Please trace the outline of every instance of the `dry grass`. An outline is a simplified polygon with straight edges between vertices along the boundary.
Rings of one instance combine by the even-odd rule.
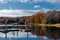
[[[59,27],[60,29],[60,24],[38,24],[41,26],[52,26]]]

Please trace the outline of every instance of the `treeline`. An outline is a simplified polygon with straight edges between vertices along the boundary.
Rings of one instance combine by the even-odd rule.
[[[59,23],[60,23],[60,11],[48,11],[45,15],[46,23],[54,24]]]
[[[0,24],[26,24],[24,23],[25,21],[25,17],[0,17]]]
[[[39,12],[31,16],[26,18],[25,23],[26,24],[36,24],[41,23],[45,23],[45,20],[44,13]]]
[[[15,24],[13,23],[22,24],[32,24],[36,23],[36,24],[40,23],[40,24],[44,23],[49,24],[53,24],[60,23],[60,11],[47,11],[46,13],[42,12],[36,12],[38,13],[31,15],[33,16],[29,16],[19,17],[12,18],[14,17],[0,17],[0,24]]]
[[[46,13],[42,12],[39,12],[27,18],[26,19],[25,23],[28,24],[36,23],[40,23],[41,25],[41,23],[52,24],[60,23],[60,11],[47,11]]]

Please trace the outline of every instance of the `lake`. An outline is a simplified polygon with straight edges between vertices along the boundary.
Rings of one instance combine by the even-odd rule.
[[[38,38],[37,35],[35,35],[30,32],[28,32],[28,37],[27,37],[27,32],[21,32],[21,31],[16,32],[18,31],[8,32],[7,35],[3,33],[0,32],[0,40],[54,40],[52,38],[49,38],[45,36],[39,36]],[[37,29],[35,31],[37,31],[38,32],[39,29],[38,30]],[[57,40],[60,40],[60,38],[58,38]],[[56,29],[56,28],[52,28],[52,29]],[[57,31],[60,31],[60,30],[57,30]],[[59,32],[56,32],[59,33]],[[18,36],[17,33],[18,33]],[[50,29],[50,28],[48,30]],[[53,33],[53,32],[51,34]],[[6,36],[8,36],[6,37]],[[48,27],[47,27],[48,28]],[[52,30],[53,31],[53,30]],[[56,31],[56,30],[55,30]],[[35,32],[36,33],[36,32]],[[51,36],[51,35],[50,36]]]
[[[0,32],[0,40],[41,40],[42,38],[44,38],[45,40],[48,40],[48,38],[47,37],[43,37],[41,36],[41,38],[39,38],[36,35],[33,35],[31,32],[28,33],[28,38],[27,38],[27,32],[20,32],[20,31],[18,32],[18,36],[17,36],[17,32],[9,32],[9,33],[7,33],[7,38],[5,38],[5,34]],[[50,39],[49,40],[50,40]]]
[[[33,35],[30,31],[28,34],[29,35],[27,39],[27,34],[26,32],[20,32],[19,30],[18,35],[17,37],[17,32],[11,32],[7,33],[7,38],[5,38],[5,34],[4,33],[0,33],[0,40],[42,40],[40,39],[49,40],[54,40],[52,38],[48,38],[44,36],[42,36],[39,38],[35,35]],[[58,38],[58,40],[59,40],[59,39]]]

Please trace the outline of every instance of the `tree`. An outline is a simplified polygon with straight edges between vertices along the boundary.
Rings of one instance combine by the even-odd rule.
[[[45,15],[46,23],[55,24],[56,24],[58,20],[58,23],[60,23],[59,19],[60,21],[60,12],[58,11],[48,11]]]

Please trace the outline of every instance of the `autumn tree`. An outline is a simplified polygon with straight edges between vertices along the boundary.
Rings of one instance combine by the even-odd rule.
[[[60,22],[60,11],[48,11],[45,15],[46,23],[55,24],[58,22],[59,24]]]

